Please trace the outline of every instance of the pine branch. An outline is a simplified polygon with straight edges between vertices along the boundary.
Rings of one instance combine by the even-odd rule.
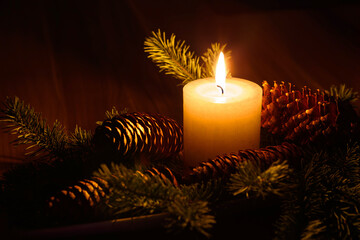
[[[189,196],[189,189],[185,187],[185,192],[180,188],[173,185],[171,181],[160,177],[159,175],[149,176],[151,175],[145,175],[139,171],[129,169],[122,165],[112,164],[110,168],[104,165],[94,175],[105,180],[109,185],[109,194],[106,199],[106,204],[115,216],[123,216],[130,213],[132,215],[159,212],[168,212],[171,218],[168,221],[167,227],[179,227],[183,229],[195,230],[207,236],[209,230],[215,222],[214,216],[210,215],[210,210],[207,205],[207,202],[193,196]]]
[[[185,45],[185,41],[177,41],[174,34],[170,35],[170,39],[167,39],[165,33],[159,29],[157,32],[153,32],[151,37],[146,38],[144,50],[148,53],[153,62],[160,68],[160,71],[166,71],[164,72],[182,81],[184,85],[189,82],[201,78],[214,77],[215,75],[216,62],[221,51],[223,51],[227,61],[231,58],[231,51],[225,51],[226,45],[222,45],[219,43],[211,44],[211,48],[208,48],[201,58],[202,64],[199,63],[200,57],[195,56],[194,52],[189,51],[189,46]],[[227,74],[230,78],[231,75],[227,68]]]
[[[216,66],[219,56],[220,52],[223,52],[225,57],[225,62],[230,62],[231,56],[231,51],[225,51],[226,45],[226,44],[222,45],[219,43],[213,43],[215,44],[211,44],[211,48],[208,48],[201,58],[204,64],[203,64],[202,68],[203,68],[202,72],[202,76],[203,78],[210,77],[215,77],[216,70]],[[228,68],[227,69],[227,76],[230,77],[231,75]]]
[[[289,181],[290,179],[290,175],[292,171],[286,161],[282,162],[277,161],[271,164],[269,168],[264,171],[262,171],[260,167],[256,162],[246,161],[239,165],[237,172],[231,175],[230,182],[228,186],[229,191],[235,195],[245,194],[248,199],[250,194],[252,194],[256,197],[260,197],[264,198],[270,194],[272,194],[280,196],[284,196],[286,193],[292,186]]]
[[[305,229],[301,236],[301,240],[308,240],[315,239],[319,239],[319,235],[321,235],[325,230],[326,232],[326,227],[322,221],[320,220],[312,220]]]
[[[74,133],[72,133],[70,139],[70,143],[73,147],[86,148],[90,148],[92,137],[93,139],[93,135],[91,131],[85,130],[80,127],[77,124],[74,131]]]
[[[360,193],[359,182],[354,187],[354,182],[348,178],[350,172],[358,176],[358,164],[354,164],[354,159],[360,160],[358,156],[358,149],[356,145],[347,150],[346,155],[342,156],[334,153],[330,154],[323,153],[314,156],[313,160],[306,169],[305,180],[305,194],[307,197],[305,203],[305,215],[309,221],[309,226],[313,220],[319,220],[325,224],[326,228],[322,233],[324,239],[338,238],[343,239],[352,239],[352,236],[360,236],[360,220],[359,215]],[[307,228],[305,233],[310,234],[311,228]],[[319,235],[316,231],[314,234]]]
[[[187,229],[191,231],[195,230],[200,233],[207,237],[210,237],[210,234],[208,232],[216,222],[214,216],[210,215],[210,209],[208,206],[208,202],[204,201],[190,201],[183,197],[175,198],[168,206],[167,210],[173,218],[168,219],[168,224],[165,226],[169,228],[174,228]]]
[[[299,239],[300,235],[301,235],[306,224],[304,213],[303,205],[303,201],[304,197],[301,192],[299,187],[290,192],[288,197],[284,200],[281,206],[282,208],[281,214],[275,224],[274,223],[275,229],[275,240]]]
[[[188,185],[183,185],[181,189],[184,194],[188,196],[190,197],[188,198],[195,200],[208,201],[213,203],[219,200],[219,199],[222,195],[224,191],[224,181],[220,178],[215,178],[204,182],[199,183],[195,183]]]
[[[14,98],[7,97],[3,104],[4,107],[0,110],[1,116],[0,121],[4,123],[4,129],[17,136],[17,138],[14,142],[14,144],[23,144],[28,145],[26,154],[32,156],[37,156],[40,154],[50,154],[51,157],[56,157],[64,159],[69,157],[70,150],[74,150],[74,148],[80,148],[82,149],[90,147],[92,137],[92,133],[77,126],[74,131],[70,136],[67,135],[63,126],[56,120],[52,127],[48,125],[45,119],[43,119],[41,113],[36,112],[30,105],[27,105],[17,97],[12,97]]]
[[[284,203],[285,210],[277,224],[277,239],[292,239],[296,238],[309,239],[357,239],[360,235],[360,183],[358,182],[360,157],[359,156],[359,149],[357,144],[352,144],[344,151],[334,150],[330,152],[322,152],[314,155],[311,160],[304,168],[304,172],[299,175],[300,181],[298,192],[293,191]],[[295,232],[299,236],[294,236]]]
[[[67,135],[65,134],[64,127],[56,120],[51,128],[42,117],[40,113],[36,113],[30,105],[27,105],[17,97],[11,98],[7,97],[3,104],[4,108],[1,109],[2,116],[0,117],[0,121],[6,124],[4,128],[12,134],[17,134],[17,139],[13,142],[16,144],[25,144],[30,145],[25,149],[28,150],[27,154],[32,155],[37,155],[44,152],[49,153],[54,156],[62,156],[64,153],[68,139]]]
[[[139,171],[136,172],[121,165],[112,164],[110,169],[105,165],[101,165],[100,170],[94,175],[108,182],[110,187],[109,203],[109,207],[116,210],[115,214],[120,215],[127,212],[134,212],[144,210],[140,212],[152,213],[156,210],[158,210],[165,205],[163,201],[169,201],[179,194],[179,190],[172,185],[170,181],[162,179],[158,176],[154,176],[150,177],[143,174]]]
[[[181,80],[183,84],[185,84],[190,81],[201,78],[202,74],[202,70],[199,62],[199,58],[195,56],[194,52],[189,51],[189,46],[185,45],[185,41],[176,41],[174,34],[170,35],[170,39],[167,39],[165,33],[160,31],[160,28],[157,32],[153,32],[151,37],[146,38],[144,50],[148,53],[153,62],[160,68],[160,71],[164,71],[165,73]]]
[[[352,88],[346,88],[345,84],[342,84],[338,86],[333,85],[331,86],[329,91],[326,90],[325,92],[330,96],[334,97],[337,99],[339,99],[339,101],[344,102],[346,101],[353,102],[357,101],[359,96],[358,92],[354,92]]]
[[[110,112],[108,109],[105,113],[105,115],[107,119],[111,119],[111,118],[119,116],[119,115],[127,113],[127,109],[125,108],[119,112],[114,105]]]
[[[341,175],[346,178],[349,179],[349,186],[351,186],[356,185],[360,183],[360,147],[357,143],[352,144],[348,144],[347,147],[346,152],[341,154],[341,155],[336,158],[338,160],[335,162],[335,166],[338,171],[341,171]]]
[[[106,110],[105,115],[105,119],[112,119],[112,118],[120,116],[122,114],[124,114],[128,112],[127,108],[125,108],[119,112],[115,106],[113,106],[111,110]],[[102,125],[103,121],[97,121],[96,124],[98,125]]]

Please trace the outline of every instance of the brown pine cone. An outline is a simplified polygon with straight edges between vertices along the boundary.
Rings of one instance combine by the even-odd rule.
[[[178,181],[179,177],[170,169],[167,167],[156,167],[158,168],[153,167],[153,168],[146,170],[145,173],[151,176],[160,176],[160,178],[164,180],[168,180],[175,186],[179,186]]]
[[[54,221],[60,223],[64,222],[65,223],[88,221],[95,217],[96,205],[108,194],[109,190],[108,183],[104,180],[97,177],[92,178],[79,181],[74,185],[67,188],[57,193],[48,199],[47,204],[48,204],[49,216],[54,218]]]
[[[184,178],[184,182],[189,183],[191,182],[204,181],[208,180],[212,178],[223,177],[228,177],[232,173],[234,173],[239,164],[245,161],[258,161],[261,165],[264,168],[268,166],[273,162],[277,160],[284,160],[289,159],[300,158],[304,153],[302,149],[298,145],[291,143],[285,142],[280,145],[274,146],[269,146],[264,148],[258,149],[253,149],[241,150],[236,154],[234,153],[221,155],[215,158],[208,161],[203,162],[198,166],[193,168],[188,175]]]
[[[183,146],[182,137],[182,127],[174,120],[158,114],[149,114],[136,112],[134,113],[130,113],[122,114],[116,117],[104,121],[101,126],[97,127],[94,137],[94,142],[96,147],[105,148],[111,147],[110,148],[123,158],[132,158],[137,155],[143,154],[147,157],[153,160],[162,159],[176,155],[181,151]]]
[[[315,93],[305,86],[300,90],[296,90],[289,82],[286,86],[284,82],[278,84],[274,81],[274,86],[270,86],[265,80],[263,86],[263,94],[262,117],[261,121],[262,127],[272,134],[279,135],[285,140],[290,140],[302,144],[312,141],[322,136],[326,136],[334,132],[337,127],[337,121],[339,114],[338,103],[336,99],[327,95],[323,91],[317,90]]]

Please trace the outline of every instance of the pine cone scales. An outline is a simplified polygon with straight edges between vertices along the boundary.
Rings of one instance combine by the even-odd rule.
[[[177,177],[173,171],[167,167],[160,167],[156,168],[154,167],[145,171],[145,174],[147,174],[151,176],[160,176],[160,178],[164,180],[168,180],[175,186],[179,186],[178,182]]]
[[[107,193],[108,185],[106,181],[99,178],[94,178],[92,179],[86,179],[78,182],[76,185],[68,187],[66,190],[62,190],[57,196],[52,196],[49,201],[49,207],[52,207],[58,202],[62,199],[66,198],[74,200],[77,199],[77,204],[82,205],[86,201],[91,207],[95,204],[99,202],[102,197]]]
[[[76,184],[58,192],[53,196],[49,198],[47,202],[50,212],[53,216],[57,218],[57,221],[76,221],[83,218],[92,216],[94,210],[96,205],[107,195],[109,191],[109,187],[108,183],[104,180],[97,177],[94,177],[90,179],[85,179],[78,182]]]
[[[81,218],[91,213],[102,200],[111,192],[111,188],[106,180],[98,177],[92,177],[92,178],[79,181],[74,185],[70,186],[65,189],[58,192],[53,196],[48,199],[47,204],[49,208],[55,216],[61,215],[64,208],[69,209],[63,213],[68,214],[66,213],[73,212],[70,216],[72,218],[75,216]],[[145,178],[154,176],[158,176],[165,181],[169,182],[175,186],[179,186],[177,179],[181,179],[173,173],[173,171],[166,167],[159,167],[157,168],[153,167],[143,172],[137,171],[136,170],[136,174],[139,174]],[[63,216],[66,220],[68,216]]]
[[[280,135],[286,140],[292,140],[302,144],[312,141],[321,136],[325,136],[331,133],[336,127],[336,123],[339,113],[337,101],[334,98],[326,96],[324,92],[317,90],[314,94],[310,89],[305,86],[301,91],[297,90],[293,90],[294,86],[289,83],[287,87],[284,83],[278,84],[275,81],[273,88],[264,80],[263,87],[263,101],[261,121],[263,128],[267,129],[270,133]]]
[[[156,114],[148,114],[136,112],[129,114],[122,114],[116,117],[104,121],[96,130],[94,137],[95,146],[112,146],[113,149],[124,158],[130,158],[140,153],[144,153],[149,157],[153,159],[160,159],[169,157],[179,153],[182,149],[182,128],[175,120]]]
[[[184,179],[185,182],[194,182],[208,180],[212,178],[220,177],[224,177],[228,176],[235,171],[240,164],[245,161],[256,161],[262,164],[262,167],[269,166],[273,162],[277,160],[284,160],[289,159],[300,158],[304,153],[298,145],[291,143],[285,142],[280,145],[274,146],[269,146],[264,148],[258,149],[254,149],[240,150],[236,155],[235,153],[220,155],[215,158],[208,161],[203,162],[198,166],[193,168],[189,174]]]

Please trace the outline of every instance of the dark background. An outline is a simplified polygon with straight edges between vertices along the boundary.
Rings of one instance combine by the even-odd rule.
[[[185,40],[199,56],[214,42],[227,43],[228,49],[232,50],[232,62],[228,64],[233,76],[245,78],[260,84],[263,80],[274,81],[289,81],[300,87],[306,85],[312,88],[328,89],[332,84],[345,83],[356,90],[360,91],[360,5],[349,1],[240,1],[230,0],[222,1],[208,0],[192,1],[188,0],[180,1],[137,1],[45,1],[37,0],[11,1],[0,1],[0,101],[7,97],[16,95],[30,104],[51,123],[57,119],[71,132],[77,124],[86,129],[95,129],[95,122],[104,118],[104,112],[115,106],[119,109],[126,108],[130,111],[158,112],[182,122],[182,87],[178,86],[180,82],[159,72],[157,67],[149,60],[143,50],[143,39],[159,28],[168,34],[175,33],[178,39]],[[0,133],[0,168],[4,169],[11,164],[23,161],[23,149],[10,146],[11,137],[5,133]]]

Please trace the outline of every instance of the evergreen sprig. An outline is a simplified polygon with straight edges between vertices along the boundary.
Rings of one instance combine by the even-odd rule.
[[[185,197],[179,197],[181,198],[176,198],[172,201],[170,203],[167,208],[167,211],[172,217],[168,219],[167,228],[174,229],[187,229],[191,231],[195,230],[205,236],[210,237],[209,231],[213,226],[216,222],[215,217],[209,214],[211,210],[210,209],[207,201],[200,201],[202,200],[194,201],[190,201]]]
[[[75,147],[86,148],[90,148],[92,137],[93,136],[92,132],[87,130],[83,129],[77,125],[76,126],[74,131],[75,132],[71,134],[70,140],[70,144]]]
[[[313,160],[306,169],[305,180],[305,193],[307,197],[305,201],[305,215],[309,221],[307,228],[307,233],[309,233],[310,225],[316,220],[323,223],[328,226],[322,234],[328,239],[343,239],[355,237],[360,237],[360,217],[359,213],[360,201],[360,183],[352,180],[348,176],[358,171],[358,166],[360,158],[347,155],[350,153],[354,155],[354,151],[348,151],[345,156],[337,156],[336,158],[323,154],[315,155]]]
[[[176,40],[176,36],[173,33],[168,40],[165,33],[159,30],[156,32],[152,32],[152,36],[146,38],[144,45],[145,45],[144,50],[150,55],[148,56],[160,69],[160,70],[182,81],[183,85],[193,80],[203,78],[215,76],[215,64],[221,51],[223,51],[226,59],[231,58],[231,51],[225,51],[226,45],[222,45],[218,43],[212,44],[211,46],[200,59],[195,53],[189,50],[189,46],[184,43],[186,41]],[[201,59],[203,63],[199,63]]]
[[[105,113],[105,119],[111,119],[115,117],[120,116],[122,114],[127,113],[128,110],[125,107],[123,110],[119,111],[117,109],[114,105],[111,110],[106,110]],[[98,125],[102,125],[103,121],[97,121],[96,124]]]
[[[201,78],[202,74],[202,70],[199,62],[199,58],[195,56],[194,52],[189,51],[189,46],[185,44],[185,41],[176,41],[174,34],[170,35],[170,39],[167,39],[165,33],[159,30],[156,32],[152,32],[152,36],[147,38],[145,41],[145,52],[149,53],[149,58],[151,58],[153,62],[155,62],[160,69],[160,71],[165,71],[166,74],[172,75],[183,81],[183,85],[189,81]]]
[[[347,88],[345,84],[342,84],[338,86],[334,85],[331,86],[329,92],[328,90],[324,91],[330,96],[332,96],[341,101],[344,102],[346,101],[353,102],[357,101],[359,96],[358,92],[353,91],[353,89],[351,88]]]
[[[225,52],[226,44],[222,45],[219,43],[213,43],[215,44],[211,44],[211,48],[208,48],[201,58],[204,64],[203,65],[203,73],[202,77],[204,78],[209,77],[215,77],[216,70],[216,66],[217,62],[220,52],[224,52],[225,62],[230,62],[231,56],[231,51],[226,51]],[[228,68],[226,69],[227,73],[227,76],[230,77],[231,75]]]
[[[302,234],[301,237],[302,240],[321,239],[321,234],[323,234],[326,230],[326,225],[320,220],[316,219],[309,222]]]
[[[239,165],[237,169],[236,173],[232,174],[228,186],[229,191],[236,195],[244,194],[248,199],[250,195],[264,198],[270,194],[272,194],[280,196],[284,196],[291,187],[293,187],[289,180],[290,180],[292,170],[289,166],[286,161],[281,162],[277,161],[271,164],[269,168],[263,171],[257,162],[247,161]]]
[[[64,159],[68,158],[70,152],[79,147],[84,148],[84,147],[89,148],[92,137],[92,133],[77,126],[76,127],[73,134],[72,132],[69,136],[59,121],[55,121],[52,126],[48,125],[46,120],[43,118],[41,113],[36,112],[30,105],[27,105],[16,96],[12,98],[7,96],[3,104],[3,108],[0,109],[0,120],[3,124],[3,128],[12,134],[17,135],[17,139],[14,142],[14,144],[23,144],[28,145],[26,149],[27,150],[26,154],[32,156],[37,156],[40,154],[50,155],[50,157],[54,157]]]
[[[117,109],[114,105],[111,110],[107,110],[105,113],[105,117],[108,119],[110,119],[114,117],[118,116],[122,114],[127,113],[128,110],[125,107],[123,110],[119,111]]]
[[[105,201],[107,206],[114,216],[123,216],[130,213],[133,216],[139,214],[146,214],[158,212],[167,212],[169,216],[167,227],[180,227],[183,229],[195,230],[209,237],[208,231],[215,222],[215,218],[210,213],[207,201],[199,199],[201,197],[189,197],[189,187],[184,186],[184,190],[180,187],[174,186],[170,180],[164,179],[157,175],[153,176],[145,175],[140,171],[135,171],[124,166],[112,163],[110,168],[106,165],[101,165],[101,167],[94,175],[106,181],[109,185],[109,194]]]
[[[47,123],[46,120],[42,118],[41,114],[36,112],[30,105],[27,105],[17,97],[11,98],[7,97],[4,102],[1,111],[2,114],[0,118],[1,122],[5,123],[4,128],[12,134],[17,135],[17,139],[13,142],[16,144],[28,144],[27,150],[27,154],[36,155],[44,151],[50,153],[55,156],[61,156],[64,152],[68,141],[69,141],[62,125],[56,120],[51,128]]]
[[[323,152],[315,154],[311,160],[304,168],[303,173],[299,175],[299,180],[300,184],[298,190],[289,198],[285,199],[284,204],[284,212],[281,216],[277,225],[277,239],[285,239],[294,238],[294,233],[298,233],[297,238],[306,239],[358,239],[360,236],[360,195],[359,168],[360,157],[359,156],[359,147],[356,143],[348,146],[347,151]]]

